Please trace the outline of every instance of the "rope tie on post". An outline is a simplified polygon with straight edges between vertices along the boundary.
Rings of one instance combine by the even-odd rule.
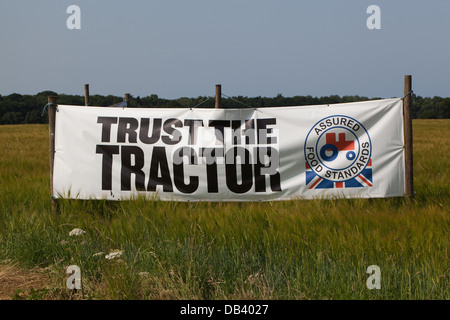
[[[54,105],[56,104],[51,103],[47,103],[44,107],[42,111],[42,112],[41,116],[43,117],[45,113],[46,112],[47,112],[49,107]]]
[[[233,97],[228,96],[222,93],[223,97],[224,95],[225,97],[237,102],[247,107],[247,108],[251,108],[255,110],[256,111],[257,111],[259,110],[255,107],[253,107],[242,102],[238,100],[233,98]]]
[[[238,103],[244,105],[245,107],[254,109],[256,111],[260,111],[255,107],[253,107],[242,102],[229,96],[222,93],[222,97],[223,96],[237,102]],[[209,97],[198,104],[192,107],[190,107],[190,110],[194,110],[193,109],[198,107],[204,103],[205,103],[210,100],[214,98],[213,97]]]
[[[212,99],[212,97],[211,97],[207,98],[207,99],[192,107],[190,107],[191,112],[192,110],[192,109],[196,108],[202,104]]]
[[[413,90],[410,91],[404,95],[405,96],[401,99],[404,100],[404,98],[408,96],[409,95],[411,95],[411,98],[413,98],[413,93],[414,93]]]

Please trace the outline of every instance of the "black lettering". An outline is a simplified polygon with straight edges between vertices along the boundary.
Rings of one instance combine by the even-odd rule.
[[[131,143],[137,143],[137,131],[139,124],[138,120],[134,118],[123,117],[119,118],[118,131],[117,138],[117,142],[121,143],[125,143],[126,141],[126,135],[128,135],[128,142]]]
[[[102,138],[101,142],[110,142],[111,130],[111,124],[116,124],[117,122],[117,117],[98,117],[97,123],[103,124],[102,125]]]
[[[196,143],[196,136],[197,130],[199,126],[203,127],[203,120],[190,119],[186,119],[185,118],[184,123],[185,126],[189,126],[189,139],[188,144],[191,145],[195,145]]]
[[[136,146],[121,146],[121,159],[122,163],[121,174],[121,191],[131,191],[131,175],[134,174],[135,176],[135,184],[136,190],[141,191],[145,191],[145,175],[142,169],[144,165],[144,153],[142,149]],[[132,154],[134,157],[134,166],[132,163]]]
[[[267,173],[265,174],[261,174],[261,168],[265,168],[270,167],[273,163],[272,164],[273,158],[279,161],[278,151],[275,149],[270,147],[268,148],[260,147],[262,148],[255,148],[257,156],[256,155],[257,161],[254,165],[255,175],[255,192],[266,192],[266,177]],[[281,191],[280,178],[280,174],[277,170],[275,173],[269,174],[270,185],[272,191]],[[260,156],[263,156],[265,153],[269,158],[269,163],[267,166],[262,163]]]
[[[224,150],[221,148],[202,148],[202,157],[206,157],[207,182],[207,187],[208,193],[218,193],[218,183],[217,162],[217,157],[221,156],[221,157],[225,156],[223,154]]]
[[[113,145],[96,145],[96,154],[103,154],[102,165],[102,190],[112,190],[112,174],[113,154],[119,154],[119,146]]]
[[[162,119],[158,118],[154,118],[153,121],[152,134],[153,135],[149,136],[150,118],[141,118],[141,122],[140,126],[139,137],[140,141],[145,144],[153,144],[157,142],[160,138],[161,133]]]
[[[167,134],[172,136],[172,138],[169,136],[162,136],[162,140],[165,144],[169,145],[173,145],[178,143],[181,141],[182,135],[180,131],[174,128],[174,127],[178,127],[179,128],[183,127],[183,123],[178,119],[176,119],[172,118],[165,121],[163,126],[164,130]]]
[[[228,120],[210,120],[209,123],[209,127],[214,127],[215,129],[216,140],[216,144],[220,144],[223,145],[224,143],[224,128],[226,127],[230,127],[230,121]]]
[[[232,142],[233,145],[240,145],[241,143],[241,134],[242,136],[241,127],[241,121],[239,120],[232,120],[231,123],[233,141]]]
[[[160,147],[154,146],[153,150],[150,167],[150,171],[149,180],[148,184],[147,191],[156,191],[156,185],[163,185],[163,192],[173,192],[173,188],[169,170],[165,147]],[[159,171],[161,171],[161,176],[159,176]]]
[[[321,129],[321,131],[326,129],[327,126],[326,126],[324,122],[321,122],[319,125],[319,126]]]
[[[258,133],[258,144],[276,144],[277,142],[277,138],[275,137],[268,137],[267,134],[271,134],[274,130],[271,128],[267,128],[268,125],[276,125],[276,118],[268,118],[264,119],[257,119],[257,124],[258,130],[257,135]]]
[[[250,152],[245,148],[239,147],[235,147],[227,152],[225,158],[227,160],[225,165],[226,173],[226,182],[229,189],[231,191],[239,194],[248,192],[251,188],[253,184],[253,177],[252,166],[250,162]],[[241,157],[241,176],[242,180],[240,184],[238,182],[238,177],[236,159],[238,155]],[[230,158],[234,161],[229,161]]]
[[[252,119],[250,119],[245,122],[245,129],[243,130],[243,134],[245,137],[245,142],[247,145],[250,144],[255,144],[256,141],[255,136],[255,127],[254,120]]]
[[[350,169],[345,171],[344,170],[345,176],[345,178],[352,177],[352,173]]]
[[[199,184],[199,178],[196,176],[189,176],[189,183],[186,184],[184,181],[184,168],[182,160],[180,164],[173,164],[174,174],[174,183],[176,187],[180,192],[185,193],[191,193],[195,192],[198,188]],[[187,155],[190,160],[190,164],[198,164],[197,159],[197,155],[194,149],[187,147],[183,147],[174,152],[179,155],[180,159]]]

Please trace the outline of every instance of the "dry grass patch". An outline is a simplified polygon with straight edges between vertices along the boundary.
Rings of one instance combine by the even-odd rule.
[[[7,265],[0,264],[0,300],[25,299],[33,294],[40,293],[40,296],[47,294],[52,286],[50,277],[46,274],[44,270],[36,268],[29,270],[24,270],[13,264],[5,264]]]

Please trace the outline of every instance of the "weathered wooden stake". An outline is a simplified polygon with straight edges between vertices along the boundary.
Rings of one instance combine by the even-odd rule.
[[[412,119],[412,79],[411,75],[404,75],[404,98],[403,102],[404,110],[404,127],[405,149],[405,190],[406,196],[410,197],[410,198],[414,197],[413,180],[413,142]]]
[[[55,145],[55,131],[57,100],[57,96],[48,96],[48,103],[50,104],[48,108],[49,130],[49,139],[50,161],[50,177],[51,205],[51,209],[53,213],[59,213],[59,206],[56,199],[54,197],[53,175],[54,167]]]
[[[125,94],[125,100],[128,108],[129,106],[130,108],[130,94],[128,93]]]
[[[215,108],[222,108],[222,102],[221,85],[219,84],[218,83],[215,87]]]
[[[84,86],[85,98],[85,106],[88,106],[89,104],[89,84],[85,84]]]

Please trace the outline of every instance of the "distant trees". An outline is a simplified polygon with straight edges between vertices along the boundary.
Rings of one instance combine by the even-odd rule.
[[[450,118],[450,98],[432,97],[434,98],[423,98],[419,96],[415,96],[413,102],[414,102],[413,107],[413,116],[416,118],[431,119],[446,118],[446,119]]]
[[[47,114],[42,112],[48,100],[48,96],[57,95],[57,93],[52,91],[46,91],[33,95],[23,95],[15,93],[8,95],[0,95],[0,124],[25,124],[48,123]],[[368,100],[370,98],[359,96],[342,96],[334,95],[321,97],[303,96],[284,97],[281,93],[274,97],[250,97],[238,96],[230,98],[223,97],[222,102],[224,108],[240,108],[245,107],[245,105],[258,108],[265,107],[293,106],[343,103]],[[214,107],[214,99],[202,96],[195,98],[182,97],[177,99],[163,99],[154,94],[144,97],[131,97],[130,107],[165,107],[169,108],[174,107],[183,107],[190,108],[196,106],[200,108],[209,108]],[[413,95],[413,118],[428,119],[450,119],[450,98],[434,97],[424,97]],[[92,95],[89,100],[91,105],[100,106],[109,106],[123,101],[122,97],[110,95],[106,96],[98,95]],[[58,97],[58,103],[68,105],[84,105],[84,96],[60,94]]]

